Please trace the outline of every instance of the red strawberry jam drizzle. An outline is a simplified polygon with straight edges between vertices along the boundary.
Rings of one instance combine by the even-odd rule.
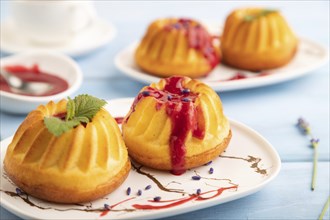
[[[65,120],[67,113],[68,112],[60,112],[62,113],[58,113],[54,115],[52,116],[62,120]]]
[[[197,195],[198,194],[192,194],[187,197],[178,199],[164,200],[157,201],[153,200],[148,200],[148,202],[161,204],[162,203],[169,203],[165,205],[159,205],[139,204],[132,204],[132,207],[138,210],[157,210],[169,208],[181,205],[185,203],[193,200],[196,201],[203,201],[214,198],[221,195],[225,190],[236,189],[238,188],[238,185],[233,185],[235,186],[223,187],[213,190],[203,192]],[[108,214],[111,210],[117,206],[133,199],[136,197],[132,197],[119,202],[113,205],[109,206],[109,209],[107,209],[102,212],[101,211],[100,217],[102,217]],[[203,197],[203,195],[206,195],[211,193],[216,193],[209,197]],[[114,210],[117,211],[119,210]]]
[[[151,210],[164,209],[174,207],[185,203],[192,200],[198,201],[202,201],[214,198],[221,195],[223,192],[224,191],[230,189],[237,189],[238,186],[234,185],[236,186],[225,187],[214,190],[209,190],[211,191],[204,192],[198,195],[197,194],[193,194],[188,197],[179,199],[169,200],[165,200],[157,201],[149,200],[149,202],[160,203],[168,203],[169,201],[169,204],[163,205],[152,205],[144,204],[146,205],[140,204],[133,204],[132,206],[137,209],[144,210]],[[213,192],[217,192],[215,194],[209,197],[202,197],[202,195],[208,194]]]
[[[117,123],[118,124],[122,124],[124,120],[124,117],[116,117],[114,118]]]
[[[160,110],[163,105],[165,105],[167,115],[170,117],[172,126],[170,137],[170,151],[172,166],[172,173],[175,175],[182,175],[185,171],[185,156],[186,152],[185,141],[190,131],[192,132],[192,136],[199,139],[203,139],[205,135],[205,124],[202,109],[194,104],[198,94],[192,92],[188,89],[184,88],[182,84],[183,77],[171,77],[166,79],[166,84],[163,90],[159,90],[151,87],[147,87],[141,92],[137,96],[131,108],[132,109],[131,113],[135,111],[135,107],[140,100],[146,97],[152,97],[157,100],[156,109]],[[129,115],[126,120],[126,122],[129,118]]]
[[[270,75],[270,73],[266,72],[261,72],[256,74],[258,75],[252,76],[247,76],[240,72],[236,72],[238,73],[234,73],[236,74],[230,78],[229,78],[225,80],[220,80],[223,81],[229,81],[238,80],[252,78],[261,77]]]
[[[203,26],[192,20],[188,19],[179,19],[176,23],[165,26],[165,29],[170,31],[173,30],[184,30],[188,39],[189,47],[193,48],[201,52],[208,61],[211,67],[212,68],[213,68],[220,62],[220,58],[213,45],[213,38],[207,31]]]
[[[109,211],[111,211],[111,209],[115,208],[117,206],[130,200],[135,199],[135,197],[131,197],[133,198],[129,198],[119,202],[113,205],[109,206],[109,209],[105,210],[102,212],[101,211],[100,217],[102,217],[108,214]]]
[[[60,93],[68,89],[69,86],[67,81],[57,76],[43,72],[39,69],[39,66],[35,64],[31,67],[27,67],[19,65],[7,66],[4,67],[4,69],[25,81],[32,82],[45,82],[49,83],[54,87],[51,89],[47,92],[37,96],[48,96]],[[5,80],[0,76],[0,90],[1,90],[12,93],[16,93],[18,92],[13,92]],[[34,95],[22,93],[19,93],[19,94],[29,96],[34,96]]]

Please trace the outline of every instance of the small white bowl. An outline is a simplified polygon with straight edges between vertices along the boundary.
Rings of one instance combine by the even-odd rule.
[[[9,65],[20,65],[29,67],[37,63],[41,71],[58,76],[62,78],[67,81],[69,85],[68,89],[60,93],[54,95],[48,96],[26,96],[12,93],[0,90],[0,99],[1,103],[0,107],[1,111],[4,111],[12,113],[23,114],[27,113],[33,110],[41,104],[45,104],[52,100],[57,101],[66,97],[74,93],[81,85],[83,77],[82,71],[76,62],[68,56],[52,52],[40,51],[33,52],[29,52],[15,55],[3,58],[0,61],[0,65],[1,67]]]

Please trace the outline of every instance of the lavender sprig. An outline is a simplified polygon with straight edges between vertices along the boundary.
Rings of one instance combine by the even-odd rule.
[[[330,204],[330,196],[329,196],[327,201],[323,208],[321,213],[318,219],[319,220],[323,220],[324,216],[328,209]]]
[[[313,138],[309,141],[311,142],[311,146],[312,146],[314,150],[313,167],[313,169],[312,184],[311,189],[314,190],[315,188],[316,183],[317,169],[318,153],[318,151],[319,139],[315,139]]]
[[[315,138],[314,137],[312,134],[311,129],[309,125],[303,118],[299,118],[297,124],[298,127],[304,134],[305,135],[309,136],[311,145],[314,151],[313,162],[313,172],[312,177],[311,190],[314,191],[316,184],[317,169],[318,155],[318,151],[319,139]]]

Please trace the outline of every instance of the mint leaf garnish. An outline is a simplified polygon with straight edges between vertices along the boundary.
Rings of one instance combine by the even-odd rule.
[[[68,96],[68,100],[66,108],[66,116],[64,121],[58,118],[53,116],[44,118],[44,123],[47,128],[50,132],[56,136],[59,136],[64,133],[72,129],[82,123],[89,123],[96,114],[106,103],[105,101],[89,95],[79,95],[72,100]]]
[[[80,121],[82,123],[88,123],[90,121],[89,118],[88,118],[84,116],[77,116],[79,117],[75,117],[74,119]]]
[[[80,124],[80,122],[81,121],[77,120],[64,121],[58,118],[54,117],[45,117],[44,119],[44,123],[47,128],[50,132],[56,136],[59,136],[67,131],[71,130],[71,129]]]
[[[70,120],[74,117],[75,113],[75,104],[73,100],[69,97],[68,96],[67,109],[66,121]]]
[[[105,105],[106,103],[105,101],[92,96],[86,95],[80,95],[76,97],[75,97],[74,101],[75,105],[75,116],[77,117],[82,116],[86,117],[91,120],[101,107]]]
[[[249,15],[244,16],[243,20],[244,18],[244,22],[245,21],[249,22],[257,19],[261,17],[266,16],[269,14],[273,13],[278,12],[277,10],[269,9],[265,9],[263,10],[262,10],[258,13],[257,14]]]

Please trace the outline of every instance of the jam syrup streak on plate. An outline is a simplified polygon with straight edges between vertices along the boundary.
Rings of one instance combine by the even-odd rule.
[[[145,97],[154,97],[157,101],[156,109],[160,111],[161,105],[165,105],[167,115],[170,117],[172,126],[170,138],[170,150],[172,166],[172,174],[177,175],[182,175],[185,171],[185,156],[186,152],[185,141],[190,131],[192,132],[192,136],[199,139],[203,139],[205,135],[205,124],[202,109],[195,105],[195,101],[198,96],[198,94],[192,92],[188,89],[184,88],[182,84],[182,77],[172,77],[166,79],[166,84],[163,90],[159,90],[151,87],[147,87],[141,92],[137,96],[132,106],[132,111],[134,113],[135,107],[140,100]],[[129,116],[126,119],[127,122]]]
[[[215,190],[212,190],[198,194],[193,194],[188,197],[178,199],[170,200],[165,200],[157,201],[149,200],[149,202],[160,203],[169,203],[165,205],[155,205],[143,204],[145,205],[139,204],[133,204],[132,206],[137,209],[148,210],[162,209],[174,207],[185,203],[192,200],[198,201],[202,201],[214,198],[221,195],[223,192],[223,191],[231,189],[237,189],[238,186],[232,186],[228,187],[225,187],[219,188]],[[213,193],[215,192],[215,194],[209,197],[202,197],[202,195]]]

